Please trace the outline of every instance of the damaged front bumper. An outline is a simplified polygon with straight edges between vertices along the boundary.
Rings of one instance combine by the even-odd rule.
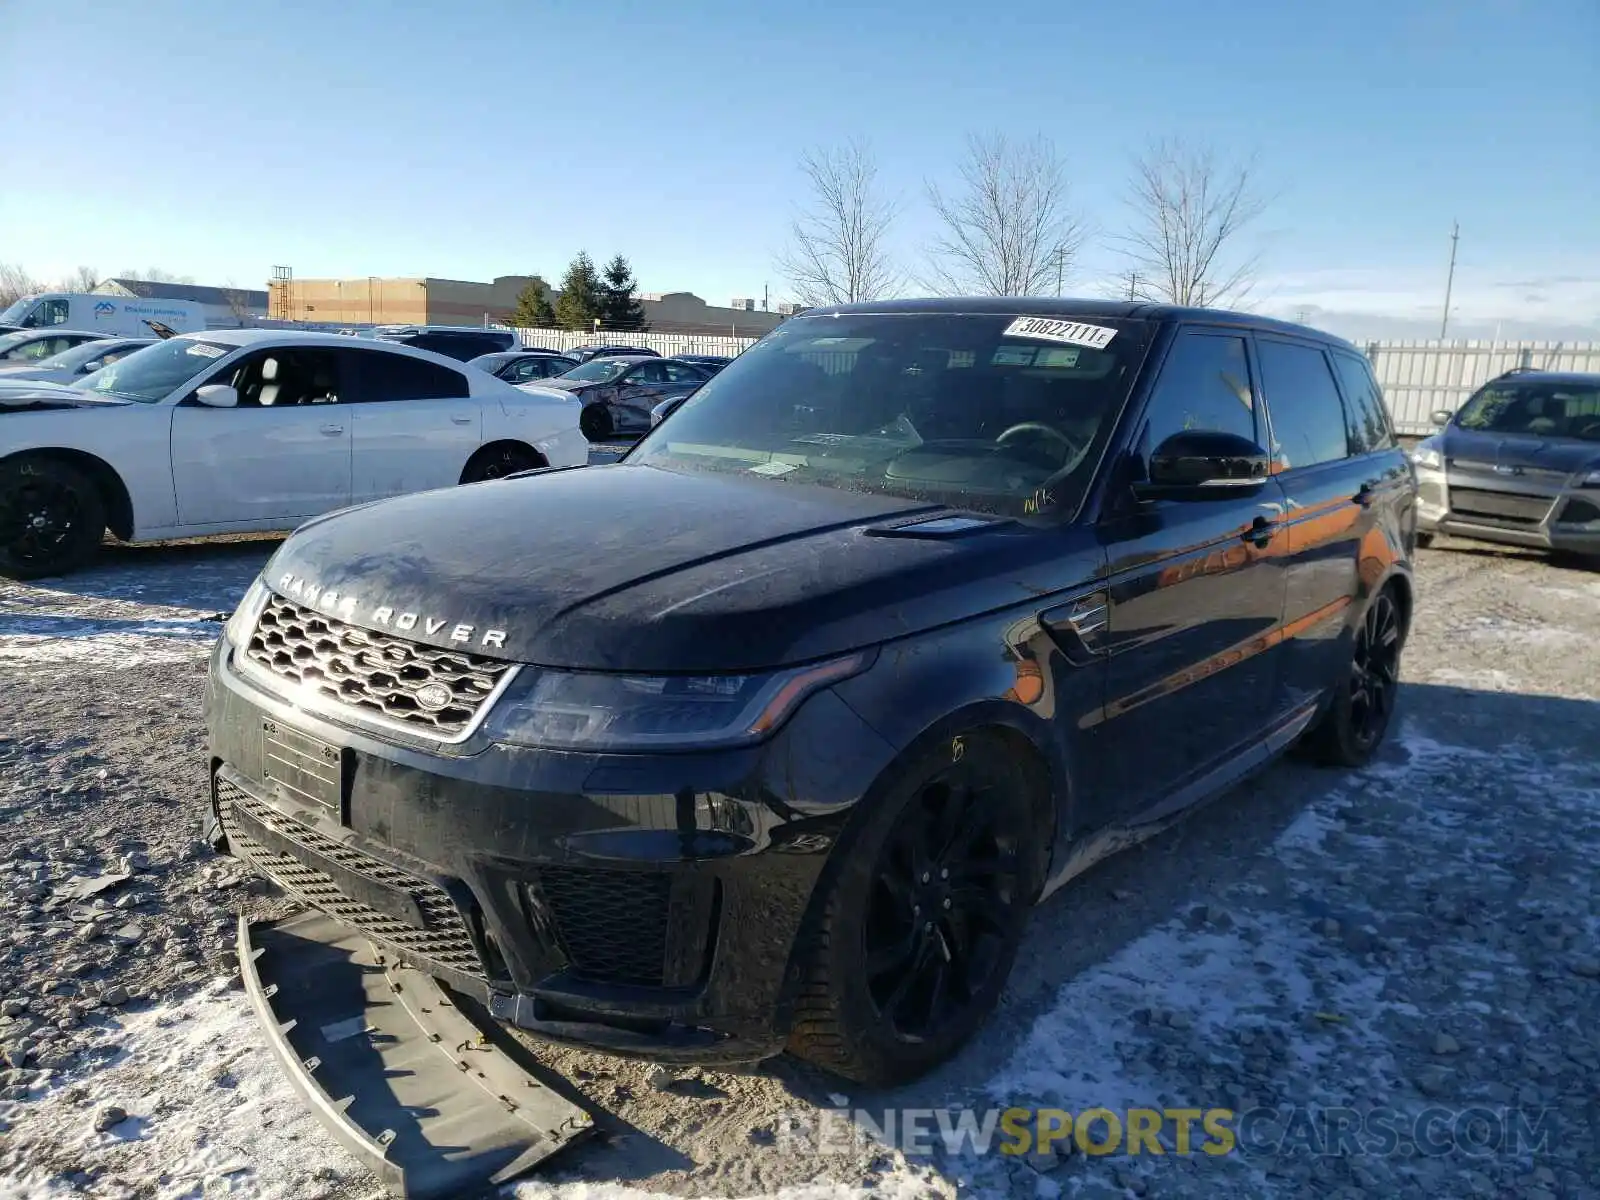
[[[794,975],[791,960],[817,879],[849,809],[889,754],[823,759],[797,745],[880,745],[849,708],[826,692],[813,697],[774,740],[761,747],[703,754],[606,755],[539,752],[489,744],[452,753],[403,745],[300,710],[229,671],[225,640],[214,654],[205,705],[212,750],[212,838],[299,898],[484,1006],[492,1016],[547,1039],[670,1062],[748,1062],[777,1054],[786,1040]],[[322,756],[341,781],[335,804],[317,804],[271,778],[268,760],[288,744]]]

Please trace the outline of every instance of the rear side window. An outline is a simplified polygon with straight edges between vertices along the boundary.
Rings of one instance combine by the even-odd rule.
[[[398,401],[437,398],[461,398],[469,395],[468,382],[462,373],[440,365],[400,354],[377,351],[346,351],[353,363],[358,384],[353,398],[366,402]]]
[[[1165,360],[1148,404],[1147,453],[1178,432],[1194,430],[1231,433],[1259,443],[1255,403],[1243,337],[1191,332],[1180,332]]]
[[[1325,355],[1321,348],[1272,340],[1257,339],[1263,386],[1272,427],[1274,460],[1280,470],[1307,467],[1349,457],[1351,445],[1344,407]]]
[[[1381,392],[1370,365],[1366,360],[1350,354],[1336,352],[1332,356],[1338,378],[1345,396],[1351,452],[1359,454],[1392,448],[1395,442]]]

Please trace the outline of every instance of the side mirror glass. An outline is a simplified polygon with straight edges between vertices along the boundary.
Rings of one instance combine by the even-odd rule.
[[[1147,481],[1135,485],[1135,494],[1142,499],[1205,499],[1224,498],[1262,485],[1270,477],[1270,457],[1267,451],[1248,438],[1218,431],[1189,430],[1172,435],[1157,446],[1150,456]]]
[[[238,393],[232,386],[221,384],[210,384],[200,387],[195,393],[195,398],[200,404],[215,408],[234,408],[238,406]]]
[[[1453,415],[1452,411],[1448,409],[1440,409],[1434,411],[1431,415],[1431,419],[1434,425],[1441,427],[1447,426]]]

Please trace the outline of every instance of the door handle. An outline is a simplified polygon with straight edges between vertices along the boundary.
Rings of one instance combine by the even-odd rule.
[[[320,427],[320,433],[329,436],[336,436],[341,435],[344,431],[343,425],[325,424]]]
[[[1259,548],[1264,548],[1268,546],[1277,527],[1278,522],[1259,515],[1253,519],[1249,528],[1241,534],[1241,539]]]
[[[470,425],[474,419],[470,416],[462,415],[455,415],[451,417],[452,423],[459,425]]]

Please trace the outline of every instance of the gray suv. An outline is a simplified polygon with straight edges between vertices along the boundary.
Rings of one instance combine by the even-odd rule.
[[[1441,430],[1418,445],[1412,455],[1419,481],[1418,520],[1419,542],[1425,545],[1438,533],[1581,555],[1600,555],[1600,375],[1517,369],[1486,383],[1454,415],[1445,409],[1433,415]]]

